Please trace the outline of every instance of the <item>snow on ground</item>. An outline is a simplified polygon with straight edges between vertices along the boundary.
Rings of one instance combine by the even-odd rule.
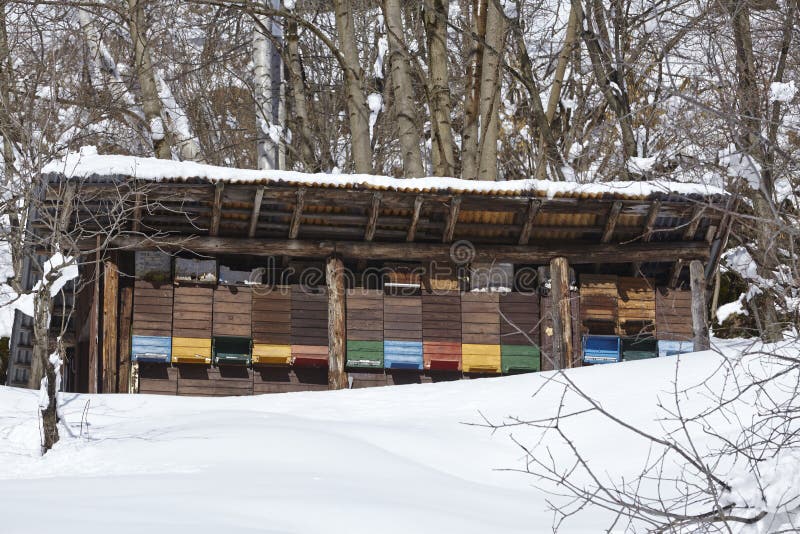
[[[552,519],[543,494],[530,475],[503,470],[523,467],[521,451],[509,440],[509,431],[496,432],[463,423],[481,423],[481,414],[498,422],[509,416],[540,418],[554,413],[562,391],[551,382],[533,400],[530,395],[554,376],[553,372],[477,380],[332,392],[314,392],[217,399],[134,395],[64,395],[64,410],[69,432],[50,454],[38,457],[37,392],[0,387],[0,519],[3,533],[78,532],[85,534],[114,532],[271,533],[513,533],[550,532]],[[648,430],[658,430],[663,414],[656,408],[657,398],[668,404],[678,357],[569,370],[569,376],[625,420]],[[648,447],[593,417],[572,418],[565,424],[579,446],[591,448],[593,461],[611,474],[636,474]],[[680,356],[679,381],[686,385],[705,382],[712,390],[717,379],[705,380],[718,366],[722,357],[712,352]],[[608,525],[605,514],[591,511],[571,519],[560,532],[602,532]],[[539,432],[530,428],[515,428],[512,434],[529,446],[536,445]],[[558,462],[566,456],[566,450],[551,439],[536,446],[542,455],[548,446]],[[692,409],[700,409],[709,401],[700,393],[686,399]],[[724,421],[717,430],[725,433]]]

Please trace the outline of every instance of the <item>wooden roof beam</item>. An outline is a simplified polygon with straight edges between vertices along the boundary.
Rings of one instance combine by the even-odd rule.
[[[683,239],[686,241],[693,241],[696,234],[701,221],[702,221],[702,215],[705,208],[701,205],[697,205],[694,209],[692,214],[692,218],[686,228],[683,235]]]
[[[413,261],[450,260],[450,244],[422,243],[406,243],[318,240],[252,239],[179,235],[153,239],[138,235],[112,237],[113,246],[126,250],[145,250],[188,251],[210,255],[229,254],[265,257],[282,255],[299,258],[324,258],[334,254],[339,254],[346,259],[403,260]],[[591,243],[547,243],[524,246],[479,244],[475,245],[475,259],[482,262],[501,261],[516,263],[547,263],[554,257],[563,256],[573,264],[618,263],[662,261],[666,258],[688,261],[694,259],[707,260],[709,256],[708,246],[704,241],[688,243],[661,242],[643,243],[633,243],[624,245]],[[97,246],[93,240],[81,244],[85,251]]]
[[[602,243],[608,243],[611,241],[613,234],[615,228],[623,207],[623,203],[620,201],[615,201],[609,211],[601,240]]]
[[[661,201],[655,200],[650,205],[643,229],[642,238],[643,243],[651,241],[655,225],[661,206]],[[632,276],[638,276],[641,272],[642,263],[636,262],[632,264]]]
[[[372,194],[371,202],[368,213],[368,218],[364,238],[365,241],[372,241],[374,237],[380,212],[380,208],[382,195],[378,192]]]
[[[684,266],[684,262],[679,258],[673,265],[670,271],[669,278],[668,287],[672,289],[677,288],[681,272]]]
[[[222,199],[224,188],[224,182],[217,182],[215,186],[212,208],[212,214],[211,225],[209,231],[209,235],[213,237],[218,235],[221,218],[222,203]]]
[[[406,242],[413,242],[415,238],[416,233],[416,229],[418,224],[422,206],[424,201],[422,195],[417,195],[415,199],[414,204],[412,216],[408,229],[406,237]]]
[[[260,185],[256,190],[254,197],[254,201],[250,221],[248,233],[248,237],[252,238],[255,237],[256,231],[261,209],[265,187]]]
[[[296,239],[299,233],[300,224],[304,207],[306,188],[301,188],[296,191],[296,201],[290,224],[288,235],[289,239]]]
[[[444,243],[448,243],[452,242],[460,210],[461,201],[462,201],[461,197],[452,197],[450,201],[449,211],[446,225],[443,233],[442,242]]]
[[[519,236],[518,243],[520,245],[527,245],[529,242],[534,220],[540,210],[542,202],[537,199],[531,199],[529,202],[525,221],[523,225]]]

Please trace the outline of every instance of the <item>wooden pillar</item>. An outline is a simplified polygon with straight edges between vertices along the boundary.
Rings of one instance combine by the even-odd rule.
[[[710,344],[708,321],[706,307],[706,284],[703,264],[698,260],[694,260],[690,262],[690,282],[692,301],[691,309],[692,315],[694,351],[709,350]]]
[[[572,367],[573,359],[572,334],[572,325],[569,282],[569,265],[567,259],[563,257],[558,257],[551,260],[550,264],[553,323],[553,356],[555,368],[560,369]]]
[[[108,393],[117,392],[118,362],[118,325],[119,273],[116,254],[112,254],[112,256],[104,262],[103,277],[103,306],[102,367],[102,393]]]
[[[98,393],[98,385],[99,349],[98,345],[99,329],[99,308],[100,278],[101,274],[100,263],[100,237],[98,236],[96,242],[95,259],[94,264],[92,286],[91,309],[89,318],[90,324],[89,328],[88,353],[88,393]]]
[[[345,345],[346,339],[345,316],[344,266],[340,257],[332,256],[327,259],[326,270],[326,275],[328,302],[328,318],[329,362],[328,379],[329,389],[343,389],[347,387],[348,382],[345,370]]]
[[[119,366],[117,392],[126,393],[129,391],[129,386],[131,359],[131,335],[133,300],[133,287],[125,287],[120,290],[119,344],[119,351],[118,356]]]

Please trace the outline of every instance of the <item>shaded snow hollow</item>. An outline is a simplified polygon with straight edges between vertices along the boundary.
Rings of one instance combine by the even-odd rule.
[[[463,423],[481,423],[481,413],[498,423],[509,416],[539,419],[554,412],[562,397],[549,372],[478,380],[345,391],[279,394],[237,398],[197,398],[138,395],[63,395],[68,432],[50,454],[38,457],[37,392],[0,387],[0,511],[3,533],[72,532],[87,534],[161,532],[203,534],[266,532],[271,533],[513,533],[550,532],[553,516],[547,508],[546,496],[530,475],[502,470],[524,468],[523,455],[504,431],[496,432]],[[717,369],[721,356],[712,352],[570,370],[569,376],[625,421],[656,432],[664,415],[656,406],[659,399],[669,406],[677,361],[681,385],[704,383],[712,389],[723,379],[705,379]],[[647,457],[647,444],[590,415],[571,418],[563,425],[579,447],[592,451],[592,462],[613,477],[634,475]],[[514,437],[566,466],[567,448],[552,437],[539,443],[539,432],[531,428],[515,428]],[[603,511],[587,510],[567,522],[559,532],[576,533],[602,532],[611,522]],[[687,396],[683,409],[696,412],[709,404],[704,391]],[[732,422],[719,421],[716,431],[733,431]],[[580,401],[567,397],[568,409],[580,408]],[[735,346],[729,343],[727,353],[737,358]],[[547,383],[535,400],[530,395]]]
[[[496,182],[442,177],[408,178],[402,179],[384,176],[356,174],[309,174],[292,171],[239,169],[184,162],[116,155],[98,155],[93,147],[84,147],[80,153],[71,153],[61,159],[52,161],[43,168],[42,173],[60,174],[70,178],[82,178],[92,176],[131,176],[144,180],[161,180],[191,178],[243,183],[264,181],[287,182],[326,187],[363,187],[380,189],[433,191],[448,190],[456,192],[506,194],[524,194],[530,191],[548,197],[614,194],[634,198],[641,198],[658,193],[673,193],[681,195],[725,195],[724,190],[710,185],[664,181],[620,181],[596,183],[553,182],[546,180],[527,179]]]

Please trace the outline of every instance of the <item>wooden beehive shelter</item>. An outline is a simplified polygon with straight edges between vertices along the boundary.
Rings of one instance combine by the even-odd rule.
[[[45,212],[62,209],[64,183],[76,192],[69,227],[103,234],[106,228],[122,228],[104,239],[114,254],[96,251],[97,238],[78,242],[84,252],[81,275],[89,278],[98,264],[99,284],[81,284],[73,320],[75,358],[66,364],[90,392],[109,388],[99,378],[106,369],[136,369],[139,391],[202,395],[245,394],[425,382],[475,376],[543,370],[581,365],[583,335],[617,336],[632,359],[653,353],[669,354],[686,350],[685,342],[703,333],[703,317],[692,314],[691,302],[704,298],[705,284],[697,281],[689,292],[688,266],[700,261],[707,274],[715,269],[730,230],[729,199],[722,191],[686,184],[659,183],[613,184],[550,184],[544,181],[487,182],[432,178],[349,177],[231,169],[115,156],[90,156],[48,165],[44,171],[52,187],[44,191]],[[515,287],[518,273],[548,272],[549,279],[523,289],[479,280],[473,265],[503,272]],[[131,207],[129,220],[115,222],[112,207],[118,200]],[[135,277],[119,276],[115,287],[108,274],[136,264]],[[23,349],[21,330],[12,337],[12,353]],[[231,360],[215,358],[215,354],[234,355]],[[370,268],[385,274],[369,276]]]

